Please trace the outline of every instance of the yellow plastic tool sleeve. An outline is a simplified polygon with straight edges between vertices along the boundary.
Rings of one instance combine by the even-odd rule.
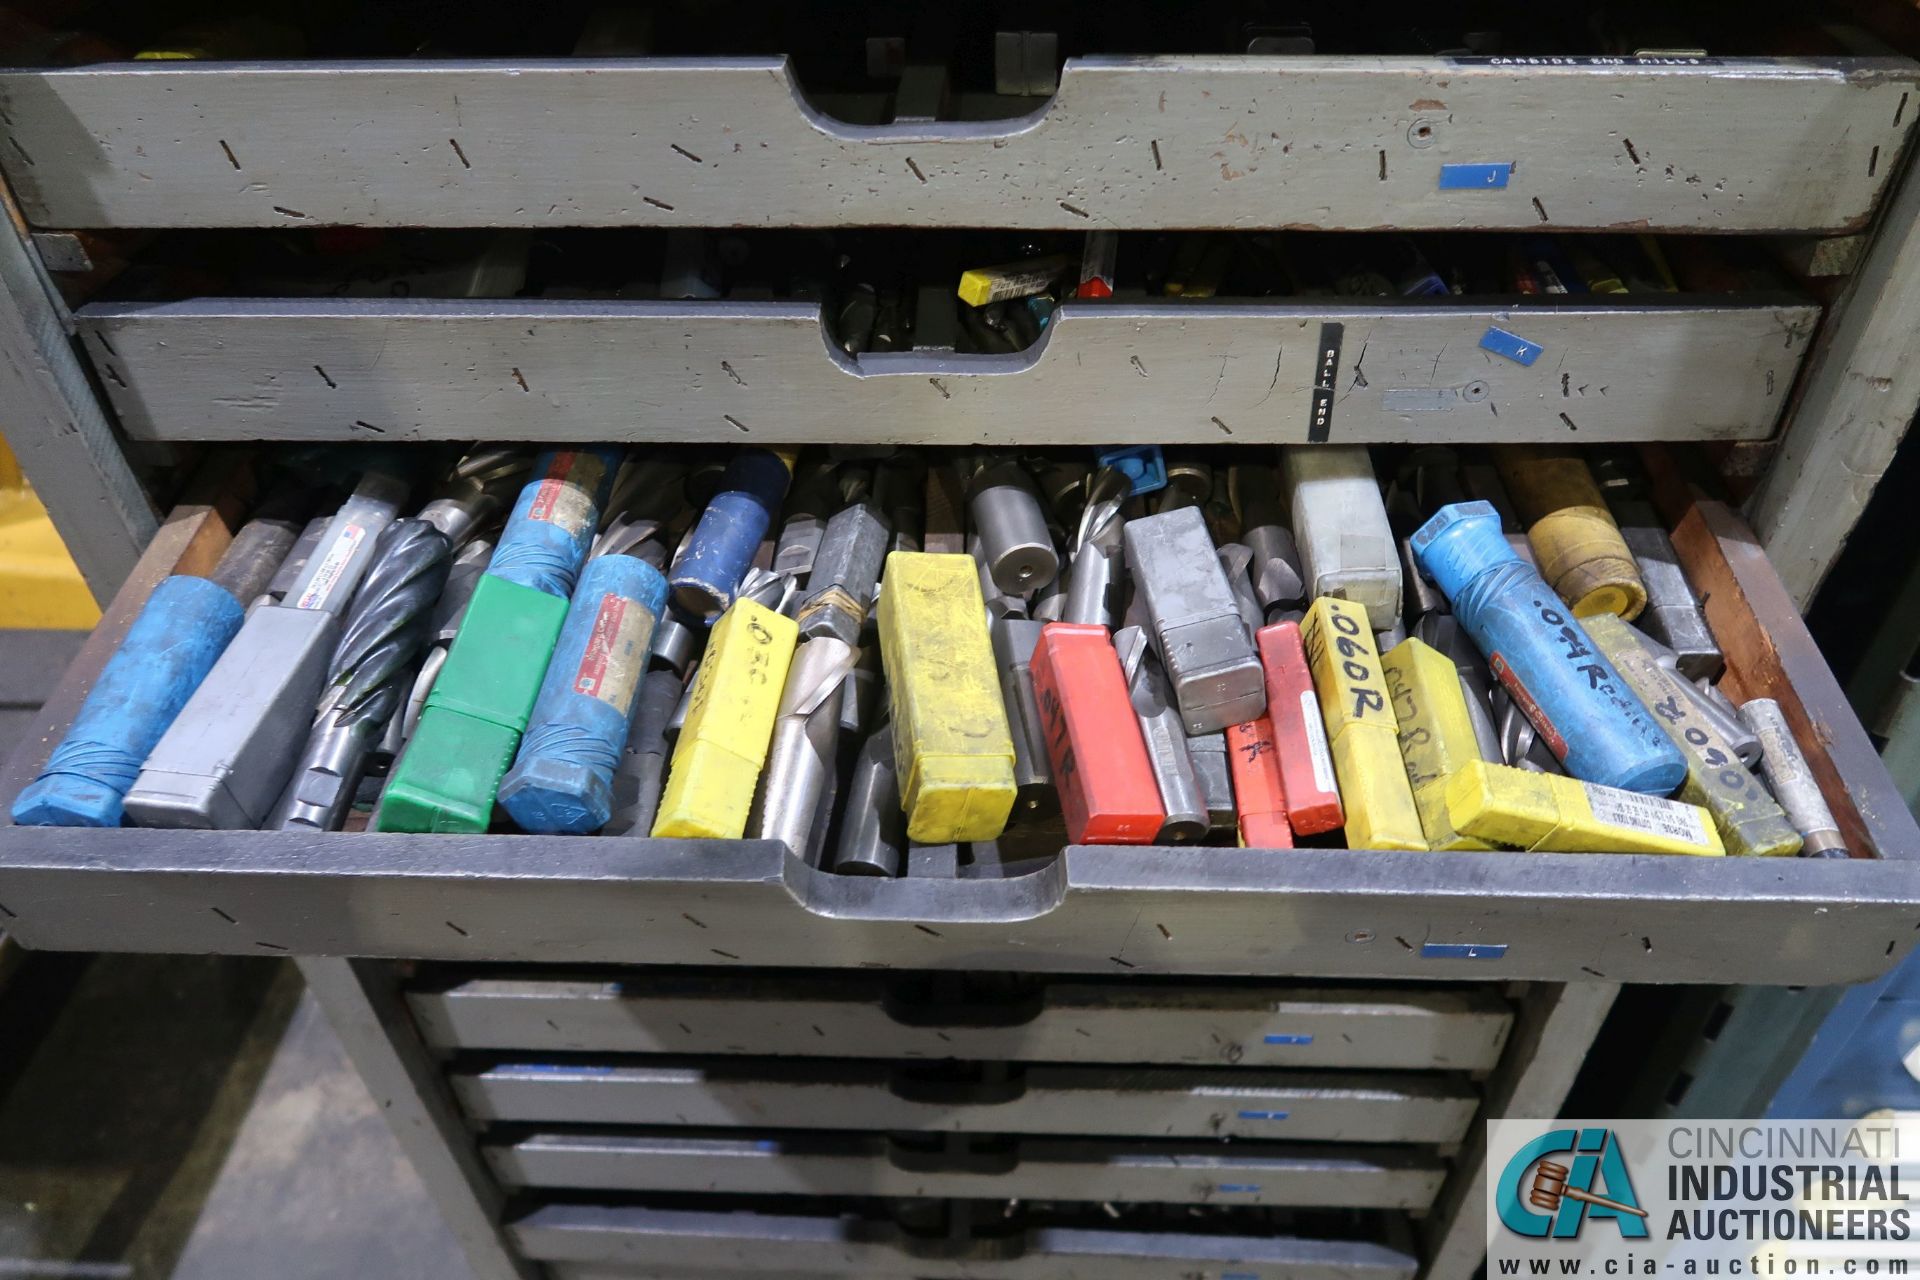
[[[1428,847],[1398,743],[1398,726],[1365,608],[1349,601],[1322,596],[1314,601],[1303,622],[1303,639],[1332,753],[1346,819],[1346,841],[1352,849],[1424,850]]]
[[[1434,850],[1488,850],[1493,844],[1455,831],[1447,817],[1446,788],[1453,775],[1469,763],[1482,759],[1456,667],[1450,658],[1418,639],[1408,638],[1384,655],[1381,662],[1398,729],[1398,744],[1425,838]]]
[[[748,599],[739,599],[714,624],[690,696],[688,713],[678,740],[652,833],[655,838],[683,837],[737,839],[743,837],[758,778],[767,756],[778,708],[797,640],[797,623]]]
[[[1551,775],[1475,760],[1462,767],[1444,786],[1448,822],[1457,831],[1495,846],[1541,852],[1614,852],[1720,856],[1725,850],[1708,812],[1698,806]]]
[[[1003,832],[1015,799],[1014,750],[992,649],[976,561],[966,554],[894,552],[887,557],[877,615],[883,664],[890,695],[897,774],[909,838],[929,844],[993,840]]]

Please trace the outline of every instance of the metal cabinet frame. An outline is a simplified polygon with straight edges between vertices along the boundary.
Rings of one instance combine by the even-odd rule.
[[[1920,361],[1913,358],[1911,335],[1920,325],[1920,180],[1904,158],[1882,204],[1865,258],[1823,326],[1801,380],[1774,461],[1748,508],[1793,600],[1804,607],[1835,558],[1920,404]],[[188,534],[163,528],[105,397],[75,345],[80,326],[53,289],[20,209],[9,200],[9,228],[0,238],[0,397],[11,409],[6,434],[102,602],[131,577],[148,542]],[[533,1279],[541,1269],[517,1254],[503,1228],[506,1195],[482,1159],[437,1062],[405,1005],[401,963],[325,955],[326,924],[307,917],[287,942],[256,938],[261,953],[294,951],[303,974],[483,1280]],[[1500,1062],[1484,1081],[1482,1116],[1551,1115],[1561,1103],[1622,982],[1659,974],[1653,962],[1628,949],[1618,970],[1570,975],[1510,969],[1517,1018]],[[1433,1211],[1418,1224],[1425,1278],[1466,1280],[1483,1258],[1484,1137],[1477,1124],[1462,1144]],[[182,886],[168,860],[186,846],[125,833],[152,854],[146,875],[109,857],[98,866],[120,890],[167,904]],[[248,842],[251,875],[287,921],[297,918],[299,876],[278,875],[295,846],[261,837]],[[1402,859],[1349,882],[1351,902],[1392,897],[1389,877],[1417,874],[1413,861]],[[1784,886],[1753,898],[1788,916],[1798,909],[1794,886],[1817,867],[1779,867]],[[1402,941],[1408,953],[1454,962],[1475,955],[1472,940]],[[1042,211],[1011,214],[1020,225],[1073,225],[1085,212],[1053,198]],[[1275,963],[1274,973],[1353,972],[1348,961],[1312,963],[1302,952]],[[0,840],[31,841],[46,857],[57,858],[59,837],[6,830]],[[96,667],[118,639],[112,619],[88,646]],[[947,146],[1020,130],[971,127],[953,130]],[[1875,890],[1885,906],[1916,897],[1909,877],[1904,891],[1890,880]],[[63,910],[69,937],[86,939],[85,903]],[[575,885],[583,901],[620,870],[610,866]],[[1384,960],[1360,971],[1395,977],[1430,976]],[[1324,867],[1305,854],[1296,871],[1304,890]],[[84,92],[115,92],[105,75],[70,82]],[[1178,224],[1151,209],[1128,214],[1141,226]],[[441,954],[460,954],[466,930],[450,926]],[[1733,977],[1745,963],[1735,956],[1719,971],[1702,958],[1703,972]],[[1862,207],[1855,183],[1844,191],[1815,193]],[[1081,73],[1090,89],[1117,69],[1093,66]],[[435,873],[446,886],[458,885],[459,869],[450,863]],[[1509,91],[1515,78],[1487,75],[1490,92]],[[1474,905],[1462,901],[1457,913],[1464,928],[1476,917]],[[1398,68],[1398,73],[1433,79],[1432,69]],[[1081,860],[1098,880],[1098,850]],[[1611,892],[1603,876],[1589,890],[1600,897]],[[1676,929],[1690,905],[1664,917]],[[182,894],[180,911],[203,909]],[[0,927],[14,913],[0,902]],[[29,208],[50,197],[36,189]],[[895,199],[918,200],[911,187]]]

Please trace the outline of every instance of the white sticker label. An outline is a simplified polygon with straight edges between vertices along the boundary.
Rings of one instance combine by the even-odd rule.
[[[295,607],[303,609],[321,609],[338,584],[348,563],[366,536],[366,529],[360,525],[348,524],[343,529],[310,574],[306,588],[295,602]]]
[[[1321,792],[1336,793],[1335,778],[1320,708],[1313,691],[1303,691],[1300,696],[1302,714],[1316,786]]]
[[[1696,806],[1610,787],[1589,784],[1584,787],[1589,804],[1596,819],[1601,823],[1711,848],[1712,842],[1705,828],[1705,812]]]

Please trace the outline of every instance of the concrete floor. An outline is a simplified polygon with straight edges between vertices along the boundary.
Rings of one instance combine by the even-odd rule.
[[[0,938],[0,1278],[10,1280],[387,1280],[470,1280],[473,1273],[290,961],[214,957],[24,955]],[[79,649],[83,632],[0,630],[0,757],[35,732],[37,709]]]
[[[94,959],[32,956],[0,999],[0,1277],[34,1280],[384,1280],[468,1280],[473,1274],[293,966],[286,961],[189,957],[103,956]]]

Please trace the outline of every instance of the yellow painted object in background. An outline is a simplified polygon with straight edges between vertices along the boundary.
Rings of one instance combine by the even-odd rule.
[[[100,611],[42,504],[26,482],[12,453],[0,442],[0,629],[88,630],[99,622]]]

